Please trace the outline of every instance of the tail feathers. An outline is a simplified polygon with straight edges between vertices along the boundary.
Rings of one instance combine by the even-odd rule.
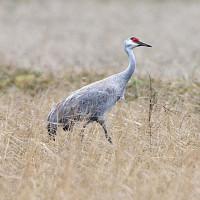
[[[53,139],[55,142],[55,137],[57,129],[57,124],[49,123],[48,122],[47,128],[49,135],[49,137]]]
[[[54,141],[55,139],[55,138],[58,126],[61,126],[62,127],[64,131],[70,131],[72,128],[74,124],[74,121],[70,119],[66,118],[63,117],[58,120],[58,123],[57,120],[51,119],[49,118],[51,117],[48,117],[48,121],[49,121],[47,126],[48,134],[49,132],[49,137],[53,139]]]

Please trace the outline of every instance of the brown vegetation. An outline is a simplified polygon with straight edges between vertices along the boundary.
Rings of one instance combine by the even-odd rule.
[[[56,142],[48,140],[46,128],[46,117],[51,108],[58,102],[63,99],[74,90],[90,82],[98,79],[100,77],[91,74],[67,75],[48,84],[48,86],[35,84],[35,88],[30,87],[32,79],[24,81],[24,85],[19,85],[17,81],[21,76],[18,72],[13,84],[1,90],[1,150],[1,196],[5,199],[88,199],[116,199],[120,198],[127,199],[155,199],[197,198],[199,193],[198,188],[200,177],[199,168],[200,164],[199,149],[200,130],[199,121],[199,93],[200,85],[194,82],[173,81],[163,82],[159,80],[152,80],[150,91],[149,78],[143,78],[135,77],[131,79],[127,88],[126,100],[118,103],[107,115],[109,133],[113,137],[114,145],[110,145],[105,139],[102,128],[94,123],[86,128],[84,141],[82,143],[79,134],[81,129],[77,126],[73,131],[66,133],[59,129]],[[151,112],[151,120],[149,116],[151,90],[156,94]],[[47,80],[54,80],[52,74]]]

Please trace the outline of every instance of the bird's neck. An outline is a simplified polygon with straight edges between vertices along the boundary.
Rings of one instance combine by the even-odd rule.
[[[125,49],[125,51],[127,54],[129,58],[129,64],[127,69],[121,73],[121,75],[123,78],[126,84],[128,82],[132,75],[135,69],[136,64],[134,55],[132,50],[129,50]]]

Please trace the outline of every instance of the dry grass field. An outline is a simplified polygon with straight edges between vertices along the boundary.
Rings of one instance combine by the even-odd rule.
[[[12,0],[0,2],[0,178],[0,200],[16,199],[23,200],[50,199],[54,200],[73,199],[102,199],[153,200],[157,199],[172,200],[197,200],[200,196],[200,58],[199,36],[200,2],[196,1],[91,1],[66,0],[51,1]],[[134,50],[137,63],[137,67],[134,75],[128,83],[125,100],[117,103],[107,114],[107,124],[109,133],[113,140],[113,146],[106,141],[102,128],[96,123],[91,124],[86,128],[84,139],[81,143],[79,125],[71,132],[64,132],[59,128],[56,141],[49,140],[46,128],[46,119],[49,112],[57,103],[65,98],[76,89],[125,69],[128,64],[128,59],[123,50],[123,40],[134,34],[145,42],[151,44],[153,48],[138,48]]]

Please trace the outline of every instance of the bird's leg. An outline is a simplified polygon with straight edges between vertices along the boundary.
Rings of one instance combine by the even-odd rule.
[[[82,143],[84,136],[84,128],[87,126],[85,125],[84,124],[83,128],[80,133],[81,141]]]
[[[100,121],[98,118],[97,122],[103,127],[105,134],[106,139],[112,144],[112,140],[110,136],[108,135],[107,131],[106,122],[105,124],[105,119],[101,119]]]
[[[81,139],[82,142],[84,137],[84,132],[85,128],[89,123],[90,122],[86,122],[83,124],[83,128],[80,133]]]

